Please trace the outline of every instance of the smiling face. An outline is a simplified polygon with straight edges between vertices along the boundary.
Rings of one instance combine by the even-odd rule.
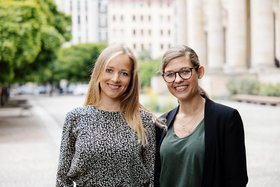
[[[203,71],[202,67],[199,67],[197,72],[194,68],[192,70],[190,78],[186,79],[186,80],[181,77],[180,77],[178,73],[176,73],[176,77],[174,81],[170,83],[166,83],[167,86],[171,94],[175,96],[178,100],[182,101],[184,100],[188,100],[192,98],[196,95],[199,94],[199,90],[198,79],[203,75]],[[164,72],[177,72],[185,68],[193,68],[193,66],[188,56],[180,56],[182,57],[175,58],[169,61],[165,67]]]
[[[117,54],[117,55],[110,59],[107,63],[104,69],[100,75],[100,79],[101,97],[102,100],[108,99],[114,102],[119,102],[121,101],[121,97],[126,91],[129,85],[132,75],[132,63],[130,59],[127,55],[123,54]]]

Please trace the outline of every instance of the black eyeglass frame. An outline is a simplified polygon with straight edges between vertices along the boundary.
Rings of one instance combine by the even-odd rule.
[[[172,83],[176,80],[177,72],[178,74],[183,80],[187,80],[191,78],[192,76],[192,70],[195,68],[185,67],[183,68],[178,71],[172,71],[167,73],[174,73],[175,76],[174,77],[173,81],[166,81],[165,76],[167,72],[165,72],[161,74],[165,82],[170,83]],[[187,71],[185,70],[190,70],[190,74],[188,78],[183,78],[181,74],[183,71]]]

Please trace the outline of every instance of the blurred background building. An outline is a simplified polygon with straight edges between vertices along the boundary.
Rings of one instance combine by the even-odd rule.
[[[104,42],[109,44],[116,43],[124,43],[133,49],[138,55],[142,53],[148,54],[153,58],[159,58],[174,42],[175,36],[174,13],[174,0],[56,0],[59,9],[72,17],[72,40],[70,44],[100,42]]]
[[[144,53],[148,53],[153,58],[159,58],[174,42],[175,37],[174,20],[174,6],[173,4],[174,0],[108,0],[108,43],[125,43],[133,49],[138,54]]]
[[[107,10],[108,4],[108,0],[55,0],[56,3],[59,9],[66,14],[71,15],[72,19],[72,39],[70,44],[89,43],[106,42],[108,41],[107,15],[108,17]]]
[[[142,53],[147,53],[153,58],[160,58],[165,51],[171,46],[175,44],[186,44],[196,50],[200,58],[201,63],[205,65],[206,69],[206,76],[201,83],[206,90],[212,95],[218,96],[226,95],[228,91],[226,87],[227,83],[233,79],[254,79],[264,82],[280,83],[280,66],[279,62],[280,56],[280,0],[161,0],[56,0],[58,7],[63,11],[72,16],[72,39],[71,44],[91,42],[120,43],[124,43],[131,47],[138,55]]]

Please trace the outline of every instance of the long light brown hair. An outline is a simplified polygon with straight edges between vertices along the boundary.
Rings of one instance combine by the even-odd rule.
[[[120,54],[124,54],[129,57],[132,65],[132,74],[131,79],[129,85],[127,89],[121,98],[121,111],[124,112],[124,116],[128,124],[137,134],[139,142],[143,145],[147,145],[147,139],[144,128],[141,118],[140,114],[140,110],[141,106],[139,100],[139,89],[140,89],[138,77],[137,66],[137,61],[132,51],[127,47],[123,45],[111,45],[104,49],[99,56],[92,71],[91,78],[89,82],[89,87],[84,105],[88,105],[97,106],[100,104],[101,97],[100,78],[101,73],[105,71],[106,66],[111,59]]]

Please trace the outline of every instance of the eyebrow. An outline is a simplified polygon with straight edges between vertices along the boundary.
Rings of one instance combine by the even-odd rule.
[[[177,70],[169,70],[164,72],[175,72],[188,68],[189,69],[193,68],[191,67],[185,66],[187,67],[183,67]]]
[[[124,71],[131,72],[132,70],[125,69],[121,69],[120,71]],[[110,66],[106,66],[105,69],[107,68],[116,69],[114,67]]]

